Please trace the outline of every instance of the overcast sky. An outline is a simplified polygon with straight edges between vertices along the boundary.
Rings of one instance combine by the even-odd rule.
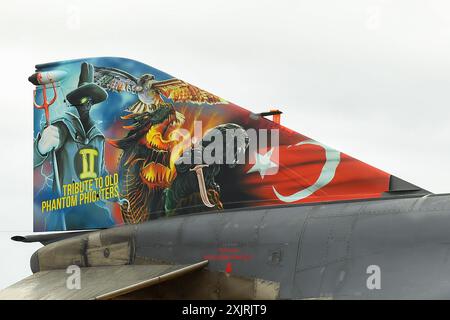
[[[249,0],[110,1],[63,1],[59,0],[21,1],[2,2],[0,26],[1,102],[3,115],[0,128],[1,163],[0,170],[0,195],[2,204],[0,230],[0,289],[30,274],[29,257],[40,245],[12,243],[10,235],[32,233],[32,85],[26,81],[37,63],[97,56],[120,56],[139,60],[256,112],[261,112],[276,107],[283,111],[282,122],[288,127],[429,190],[437,193],[450,192],[450,128],[448,124],[450,113],[450,2],[445,0],[340,0],[281,1]]]

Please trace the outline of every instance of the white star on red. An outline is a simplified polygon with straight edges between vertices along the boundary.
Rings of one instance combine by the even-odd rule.
[[[272,169],[278,168],[278,164],[272,161],[271,159],[274,148],[273,148],[267,152],[263,155],[257,152],[255,154],[255,163],[253,167],[246,173],[259,172],[262,179],[264,179],[264,177],[267,173],[268,171],[272,171]]]

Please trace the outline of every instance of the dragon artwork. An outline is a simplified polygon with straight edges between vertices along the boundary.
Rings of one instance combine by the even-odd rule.
[[[108,141],[114,146],[122,150],[118,168],[121,178],[120,191],[121,197],[128,200],[127,204],[120,207],[122,217],[125,223],[135,224],[165,215],[182,214],[184,207],[196,207],[202,209],[219,210],[223,208],[220,198],[220,189],[214,179],[220,170],[220,165],[207,166],[183,165],[182,159],[193,155],[204,147],[204,143],[199,146],[186,145],[179,131],[185,121],[185,116],[174,108],[174,103],[213,104],[227,103],[218,97],[180,80],[174,78],[157,82],[153,74],[145,74],[138,78],[119,69],[102,67],[95,67],[95,82],[106,90],[119,93],[126,92],[137,95],[138,100],[126,109],[127,114],[120,118],[131,123],[122,127],[128,131],[123,138]],[[225,127],[242,128],[234,124],[225,124],[218,127],[221,133]],[[203,194],[200,194],[201,184],[205,187]],[[242,148],[238,148],[236,152],[242,152]]]

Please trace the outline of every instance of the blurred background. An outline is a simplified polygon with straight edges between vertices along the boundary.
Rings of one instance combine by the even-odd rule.
[[[40,245],[15,243],[9,240],[12,235],[32,233],[32,86],[26,78],[34,72],[34,64],[68,59],[101,56],[119,56],[138,60],[209,91],[255,112],[277,108],[283,111],[282,124],[388,172],[436,193],[450,192],[450,125],[450,2],[443,0],[293,0],[184,0],[138,1],[77,0],[69,1],[54,0],[28,1],[3,2],[0,23],[0,90],[2,118],[0,129],[0,196],[1,202],[0,219],[0,289],[30,275],[29,258]]]

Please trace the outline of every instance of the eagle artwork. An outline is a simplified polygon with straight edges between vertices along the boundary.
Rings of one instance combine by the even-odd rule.
[[[177,174],[175,162],[183,152],[181,148],[174,149],[180,142],[180,137],[177,131],[184,123],[185,119],[183,114],[175,110],[173,103],[216,104],[227,102],[216,96],[175,78],[161,81],[156,81],[153,74],[145,74],[138,78],[122,70],[104,67],[95,67],[94,82],[110,92],[127,92],[137,95],[138,101],[129,106],[125,111],[129,112],[121,118],[132,123],[122,127],[128,131],[125,137],[118,140],[110,140],[109,143],[123,151],[120,158],[118,166],[121,178],[120,195],[129,201],[120,207],[122,217],[125,223],[135,224],[164,215],[164,190],[172,184]]]
[[[129,92],[137,95],[139,99],[136,103],[129,107],[128,111],[135,113],[142,113],[151,111],[166,103],[164,98],[172,100],[174,102],[184,102],[200,104],[206,104],[227,103],[227,101],[176,78],[160,81],[155,80],[154,74],[144,74],[139,79],[128,73],[119,69],[103,67],[95,67],[94,81],[105,89],[114,92]]]

